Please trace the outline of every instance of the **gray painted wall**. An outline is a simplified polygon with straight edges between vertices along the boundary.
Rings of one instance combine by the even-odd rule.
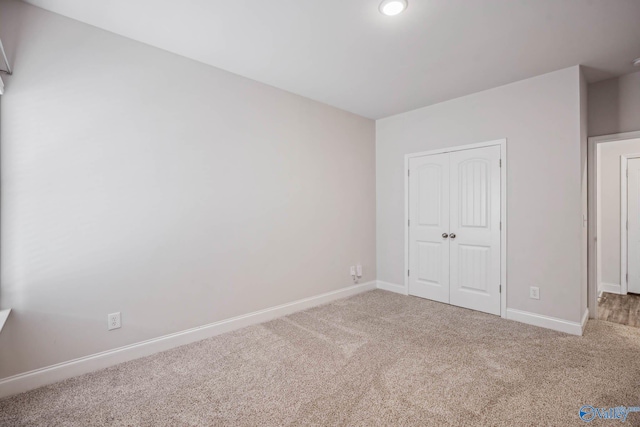
[[[580,70],[578,66],[380,120],[376,124],[377,260],[378,279],[397,284],[404,284],[404,154],[507,138],[508,178],[508,307],[576,322],[581,320],[585,303],[582,287],[583,278],[582,229],[583,192],[581,128]],[[539,286],[540,300],[529,299],[529,286]]]
[[[15,309],[0,337],[0,378],[345,287],[352,284],[348,266],[361,262],[365,270],[361,282],[375,280],[375,126],[374,122],[41,10],[12,0],[0,2],[0,33],[15,70],[2,97],[1,216],[1,307]],[[107,332],[106,314],[122,311],[123,328]]]
[[[640,71],[634,73],[596,83],[589,85],[589,136],[606,135],[640,130]]]

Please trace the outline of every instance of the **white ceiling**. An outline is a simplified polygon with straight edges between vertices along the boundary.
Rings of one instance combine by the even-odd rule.
[[[376,119],[578,64],[586,65],[590,82],[636,71],[630,61],[640,56],[640,0],[409,0],[408,10],[395,17],[382,16],[378,11],[379,0],[27,0],[32,4],[113,32],[366,117]]]

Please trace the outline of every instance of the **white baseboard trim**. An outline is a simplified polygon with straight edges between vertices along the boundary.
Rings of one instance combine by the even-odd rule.
[[[514,309],[507,309],[507,313],[506,318],[528,324],[571,334],[576,335],[582,335],[589,317],[589,309],[585,310],[580,323],[537,314]],[[377,280],[377,289],[398,293],[404,295],[409,295],[405,286]]]
[[[621,294],[621,286],[620,284],[610,283],[601,282],[598,287],[598,291],[612,293],[617,294]]]
[[[507,309],[507,319],[513,320],[535,326],[546,328],[574,335],[582,336],[588,317],[588,310],[586,310],[581,322],[573,322],[562,319],[514,309]]]
[[[133,344],[87,356],[9,377],[0,380],[0,398],[20,393],[69,378],[170,349],[252,325],[261,323],[296,312],[368,291],[376,288],[377,282],[371,281],[334,291],[239,316]]]
[[[584,313],[581,322],[581,330],[583,332],[579,335],[583,335],[585,328],[589,318],[589,309],[587,308]]]
[[[401,294],[404,295],[408,295],[408,293],[405,287],[406,286],[394,284],[389,282],[380,281],[378,280],[376,285],[377,289],[385,290],[388,291]]]
[[[4,310],[0,310],[0,332],[1,332],[8,318],[11,311],[11,309],[6,309]]]

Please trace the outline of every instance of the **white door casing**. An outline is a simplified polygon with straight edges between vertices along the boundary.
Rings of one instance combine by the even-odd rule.
[[[409,193],[410,213],[409,217],[411,234],[409,253],[410,257],[409,294],[445,303],[449,303],[449,249],[448,238],[443,237],[443,233],[448,234],[449,224],[449,153],[429,156],[417,157],[410,160]]]
[[[590,318],[597,318],[598,296],[598,289],[600,270],[600,238],[598,240],[600,216],[598,205],[599,198],[598,191],[598,167],[597,162],[599,158],[597,154],[598,146],[601,144],[618,141],[627,141],[640,138],[640,131],[588,137],[588,219],[588,293],[587,298]],[[622,224],[626,224],[626,219],[621,221],[621,243],[620,247],[621,253],[621,293],[625,294],[627,283],[625,277],[627,273],[626,256],[627,246],[626,242],[627,234],[622,228]],[[621,177],[622,188],[620,200],[621,204],[621,215],[626,215],[627,211],[626,202],[626,175]],[[621,173],[626,171],[626,160],[621,166]],[[622,157],[631,157],[627,155]]]
[[[493,314],[500,315],[500,248],[501,244],[500,227],[501,205],[500,146],[489,147],[455,152],[450,154],[450,304]]]
[[[408,232],[408,294],[498,315],[501,315],[501,280],[504,274],[502,267],[502,256],[501,213],[503,209],[501,194],[503,186],[500,162],[503,145],[493,145],[476,148],[408,158]]]
[[[627,169],[628,173],[627,182],[627,219],[628,223],[627,236],[627,264],[628,278],[627,291],[633,293],[640,293],[640,158],[630,158],[627,162]]]

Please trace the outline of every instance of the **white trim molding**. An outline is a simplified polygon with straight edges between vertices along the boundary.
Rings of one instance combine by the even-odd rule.
[[[66,379],[160,352],[253,325],[269,321],[296,312],[375,289],[377,285],[376,280],[307,298],[194,328],[106,351],[20,374],[0,380],[0,398],[23,392]]]
[[[0,332],[1,332],[8,318],[11,311],[11,309],[3,309],[5,310],[0,310]]]
[[[589,319],[589,309],[587,308],[583,314],[583,316],[581,320],[581,332],[583,332],[579,335],[583,335],[588,321]]]
[[[598,287],[598,292],[605,292],[617,294],[622,294],[621,285],[612,283],[601,282]]]
[[[628,292],[628,218],[628,160],[640,158],[640,153],[633,154],[624,154],[620,156],[620,243],[620,278],[621,282],[620,289],[618,293],[626,296]],[[598,257],[601,257],[601,251],[598,247]]]
[[[508,231],[507,210],[507,179],[508,181],[507,138],[502,139],[466,145],[455,146],[427,151],[405,154],[404,165],[404,191],[405,195],[404,204],[405,208],[404,223],[404,258],[405,262],[404,275],[404,287],[409,295],[409,278],[408,274],[409,268],[409,229],[408,225],[409,215],[409,162],[411,158],[459,151],[494,146],[500,146],[501,174],[501,271],[500,275],[501,295],[501,318],[507,318],[507,296],[508,288],[507,265],[507,235]]]
[[[406,287],[405,286],[383,281],[378,280],[376,283],[377,283],[377,289],[379,289],[392,292],[397,293],[404,295],[408,295],[408,291]]]
[[[514,309],[507,309],[507,319],[512,320],[531,325],[563,332],[569,334],[581,336],[583,333],[589,317],[589,310],[587,309],[584,313],[580,322],[573,322],[562,319]]]

